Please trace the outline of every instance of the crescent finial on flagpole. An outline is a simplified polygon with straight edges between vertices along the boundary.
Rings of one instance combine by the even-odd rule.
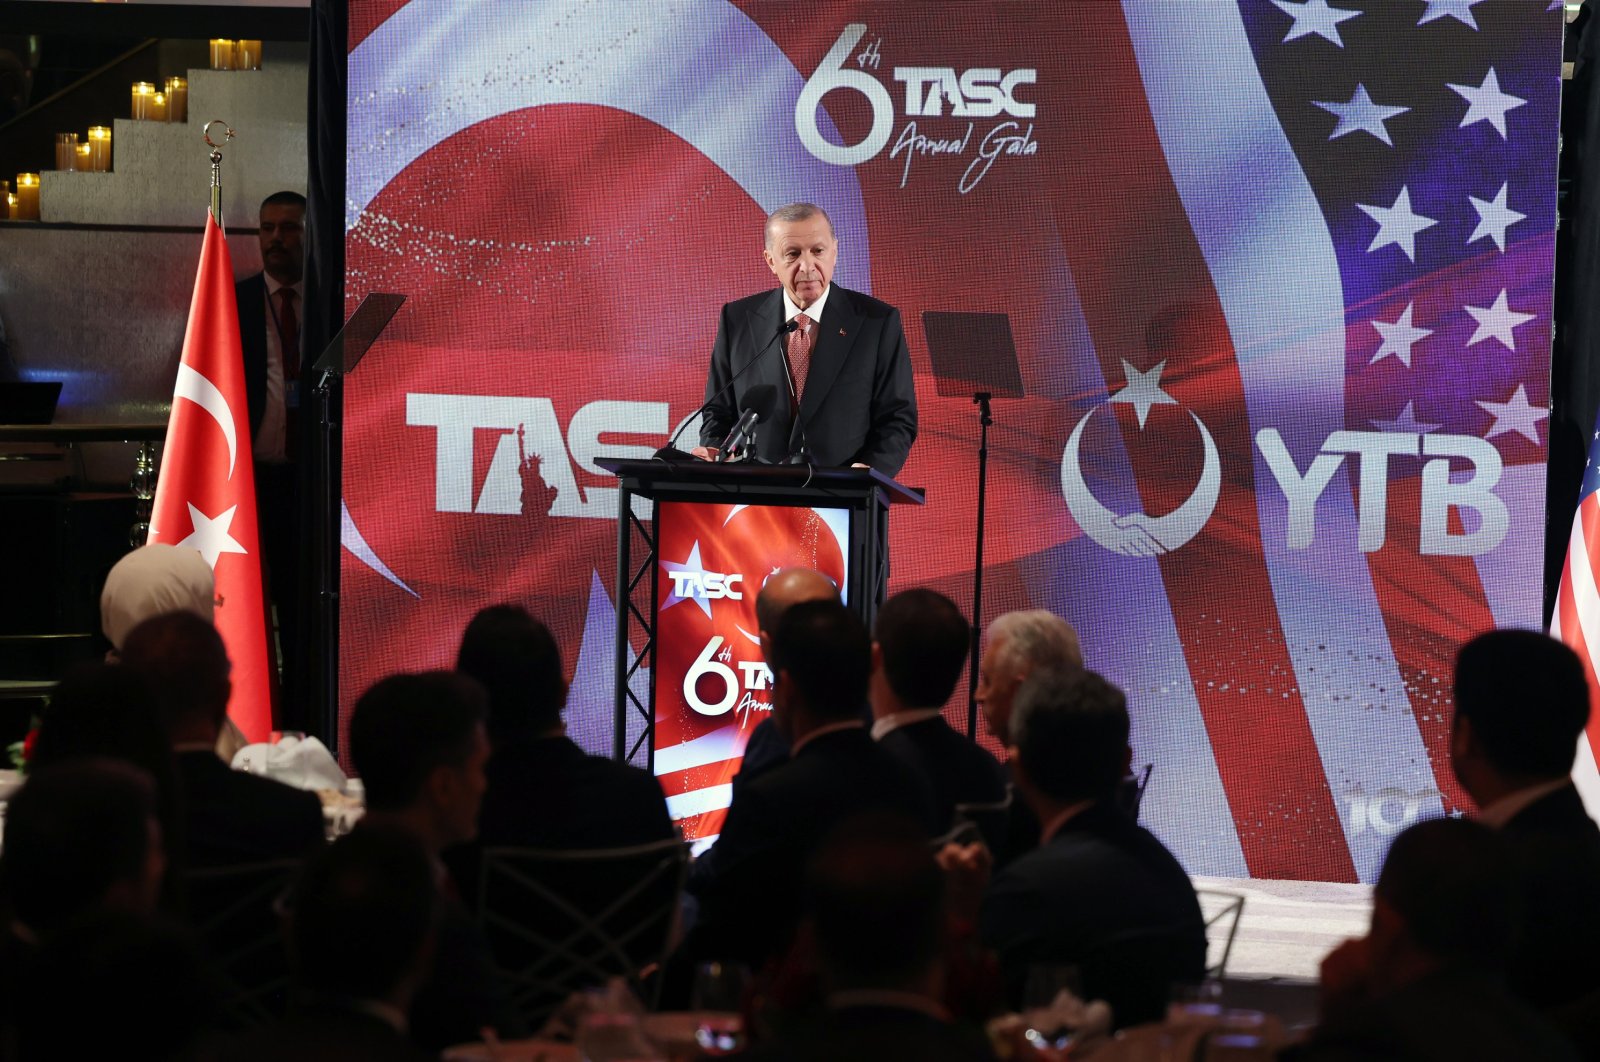
[[[212,170],[211,189],[211,213],[220,229],[223,225],[221,213],[221,182],[222,146],[234,139],[235,133],[224,120],[214,119],[205,125],[202,131],[202,139],[211,148],[210,157]],[[222,143],[218,144],[211,139],[212,126],[222,126]]]

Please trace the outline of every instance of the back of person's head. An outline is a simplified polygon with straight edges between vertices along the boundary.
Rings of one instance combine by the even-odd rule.
[[[225,720],[231,688],[231,666],[223,640],[213,625],[190,612],[171,612],[144,621],[127,634],[121,653],[121,664],[142,678],[153,694],[168,734],[193,732],[197,728],[215,733]]]
[[[33,769],[23,787],[11,797],[6,814],[4,845],[0,852],[0,888],[9,903],[12,917],[35,932],[44,933],[104,906],[149,911],[154,905],[162,864],[154,785],[146,775],[127,763],[96,757],[82,757],[72,761]]]
[[[794,605],[785,612],[775,633],[774,657],[771,663],[774,673],[785,672],[813,718],[825,720],[858,719],[866,697],[870,672],[870,641],[863,622],[850,610],[835,601],[808,601]]]
[[[916,588],[891,596],[878,611],[873,632],[881,653],[884,676],[896,698],[907,708],[940,708],[948,701],[962,672],[971,643],[971,627],[950,598],[930,589]]]
[[[173,611],[190,611],[209,623],[213,620],[215,605],[215,586],[213,572],[199,551],[188,547],[152,543],[134,550],[119,560],[109,572],[100,598],[102,631],[113,646],[120,649],[127,634],[143,620]]]
[[[190,1059],[202,1033],[215,1029],[219,1014],[218,1002],[193,935],[178,924],[134,912],[112,911],[95,913],[64,928],[44,942],[20,983],[16,1001],[18,1059],[116,1058]]]
[[[395,1001],[417,973],[430,937],[436,897],[433,865],[417,838],[402,829],[364,822],[308,862],[293,892],[289,925],[290,952],[297,981],[307,990],[351,999]]]
[[[997,669],[1019,673],[1029,673],[1040,667],[1082,667],[1083,657],[1080,642],[1075,629],[1060,617],[1045,609],[1005,612],[990,623],[987,634],[990,642],[999,646]]]
[[[865,815],[846,821],[821,844],[807,866],[807,911],[824,975],[833,989],[917,989],[936,963],[944,942],[944,882],[926,839],[926,831],[909,819],[884,813]]]
[[[1455,719],[1468,721],[1481,754],[1495,770],[1507,776],[1552,779],[1570,773],[1578,740],[1590,713],[1589,693],[1583,668],[1575,652],[1559,641],[1534,631],[1500,630],[1481,634],[1464,645],[1457,656],[1454,683]]]
[[[535,734],[558,726],[568,692],[560,649],[547,626],[516,605],[496,605],[479,611],[465,629],[458,653],[457,670],[479,682],[487,693],[489,709],[488,727],[492,735]]]
[[[474,747],[477,728],[484,722],[486,697],[480,685],[468,677],[451,672],[433,672],[392,675],[374,684],[358,699],[349,726],[350,756],[363,784],[367,806],[374,811],[394,811],[409,808],[422,797],[430,775],[440,766],[460,766],[468,760]]]
[[[1375,898],[1397,916],[1411,945],[1436,960],[1474,965],[1492,970],[1501,969],[1510,953],[1517,916],[1513,861],[1504,838],[1480,822],[1464,819],[1437,819],[1415,824],[1394,838],[1375,887]],[[1374,913],[1375,928],[1382,915]]]
[[[784,613],[795,604],[807,601],[829,601],[838,602],[840,598],[838,589],[831,579],[820,572],[808,568],[790,567],[773,574],[764,582],[756,597],[756,616],[760,631],[770,634],[775,634]]]
[[[1035,788],[1059,803],[1111,797],[1125,772],[1130,724],[1124,693],[1095,672],[1072,668],[1048,668],[1033,672],[1018,690],[1010,734],[1021,766]]]

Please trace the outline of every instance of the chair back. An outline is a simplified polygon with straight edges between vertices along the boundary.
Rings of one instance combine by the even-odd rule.
[[[998,856],[1004,851],[1009,829],[1009,819],[1014,798],[1014,790],[1008,784],[1005,798],[1000,801],[985,803],[957,803],[953,809],[951,833],[970,833],[971,829],[975,829],[992,855]]]
[[[282,935],[283,902],[303,865],[297,860],[277,860],[191,870],[184,875],[187,908],[220,986],[224,1011],[231,1023],[243,1028],[255,1028],[281,1018],[286,1012],[291,974]]]
[[[569,994],[619,975],[640,988],[677,942],[679,906],[688,866],[688,844],[676,839],[616,849],[558,851],[508,847],[487,847],[482,853],[478,906],[484,933],[496,963],[508,983],[510,1004],[532,1029],[539,1027]],[[652,979],[645,1002],[653,1005],[660,978]]]
[[[1196,889],[1196,895],[1201,907],[1206,929],[1207,945],[1206,978],[1220,980],[1226,975],[1226,969],[1242,915],[1246,897],[1241,894],[1220,891]]]

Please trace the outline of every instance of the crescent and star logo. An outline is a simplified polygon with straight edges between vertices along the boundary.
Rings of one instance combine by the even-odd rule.
[[[1164,516],[1154,518],[1142,511],[1119,515],[1100,502],[1085,483],[1080,463],[1079,450],[1084,427],[1104,403],[1085,413],[1071,432],[1062,459],[1062,488],[1069,511],[1083,532],[1101,546],[1122,556],[1153,557],[1177,550],[1194,538],[1212,515],[1220,495],[1221,465],[1215,441],[1203,421],[1191,411],[1187,411],[1201,435],[1205,458],[1197,485],[1183,504]],[[1160,376],[1167,362],[1160,362],[1147,372],[1141,372],[1124,359],[1122,363],[1127,384],[1106,401],[1134,405],[1141,433],[1153,405],[1179,403],[1160,387]]]

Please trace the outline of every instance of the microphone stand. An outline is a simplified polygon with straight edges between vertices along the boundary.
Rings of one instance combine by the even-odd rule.
[[[992,392],[980,391],[973,394],[973,401],[980,409],[980,445],[978,451],[976,527],[976,546],[970,651],[967,735],[970,739],[976,739],[977,721],[976,691],[978,684],[981,631],[982,593],[986,507],[986,490],[988,446],[988,429],[993,423],[990,401]]]

